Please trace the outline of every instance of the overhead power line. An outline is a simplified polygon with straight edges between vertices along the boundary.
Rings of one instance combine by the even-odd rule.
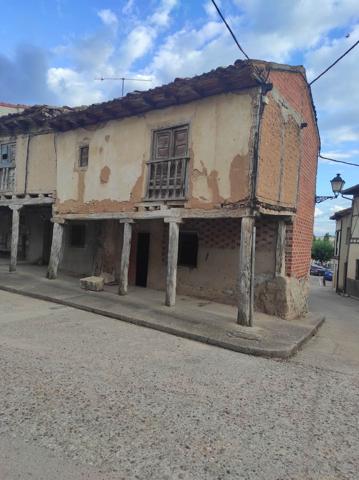
[[[342,161],[344,160],[339,160],[324,156],[320,154],[319,157],[319,158],[333,162],[338,163],[346,164],[348,165],[355,166],[359,167],[359,164],[350,162]]]
[[[309,81],[309,85],[311,85],[315,82],[331,69],[334,66],[343,58],[352,50],[359,44],[359,40],[356,42],[345,52],[328,67],[321,73],[310,82]]]
[[[243,54],[246,58],[248,60],[250,59],[239,43],[234,33],[227,22],[221,11],[215,1],[216,0],[211,0],[219,15],[226,26],[231,35],[239,49]]]

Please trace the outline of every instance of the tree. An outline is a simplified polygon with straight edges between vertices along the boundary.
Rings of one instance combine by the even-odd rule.
[[[323,262],[329,261],[333,256],[334,252],[334,248],[333,244],[329,240],[329,234],[326,234],[323,239],[314,239],[312,246],[312,258],[318,261]]]

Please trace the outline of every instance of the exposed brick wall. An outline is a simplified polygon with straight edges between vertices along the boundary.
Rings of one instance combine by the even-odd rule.
[[[297,110],[308,126],[301,131],[301,162],[299,178],[299,188],[297,206],[297,213],[293,225],[288,227],[287,232],[286,266],[287,274],[297,278],[304,278],[308,276],[310,261],[313,232],[314,212],[314,201],[316,185],[317,163],[317,158],[319,147],[319,143],[309,95],[304,79],[300,74],[280,71],[271,71],[269,79],[291,106]]]
[[[180,231],[195,232],[198,234],[199,248],[212,248],[234,250],[239,250],[240,243],[241,223],[241,219],[223,219],[222,218],[209,220],[199,219],[198,220],[190,219],[180,225]],[[256,251],[263,250],[268,252],[272,252],[277,238],[277,222],[271,220],[266,218],[261,218],[256,221]],[[163,227],[162,252],[162,262],[166,263],[168,247],[168,227]]]

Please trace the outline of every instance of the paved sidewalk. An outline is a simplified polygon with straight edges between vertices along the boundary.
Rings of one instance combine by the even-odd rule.
[[[299,321],[285,321],[275,317],[256,312],[253,328],[242,327],[236,324],[236,311],[235,307],[178,295],[176,306],[169,308],[164,305],[164,292],[137,287],[130,288],[126,297],[117,295],[117,286],[107,286],[104,292],[89,292],[80,288],[79,279],[61,274],[57,280],[49,280],[45,278],[46,270],[42,267],[19,264],[17,272],[9,273],[6,265],[0,265],[0,289],[7,291],[61,304],[120,320],[235,351],[255,355],[270,357],[287,358],[296,353],[303,344],[316,333],[325,318],[319,314],[311,314]]]

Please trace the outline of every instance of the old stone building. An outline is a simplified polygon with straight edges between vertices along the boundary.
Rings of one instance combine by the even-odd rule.
[[[303,314],[307,307],[307,285],[312,235],[315,185],[319,139],[313,102],[303,68],[256,61],[238,61],[233,65],[192,78],[180,79],[149,91],[132,93],[123,98],[73,111],[64,112],[49,119],[48,124],[53,141],[56,166],[56,200],[53,206],[54,231],[48,277],[55,278],[59,269],[80,275],[94,274],[103,276],[107,282],[119,282],[119,294],[126,294],[129,284],[164,290],[166,305],[174,305],[176,292],[238,305],[238,321],[251,325],[254,305],[260,310],[290,319]],[[12,132],[22,136],[34,127],[18,123]]]

